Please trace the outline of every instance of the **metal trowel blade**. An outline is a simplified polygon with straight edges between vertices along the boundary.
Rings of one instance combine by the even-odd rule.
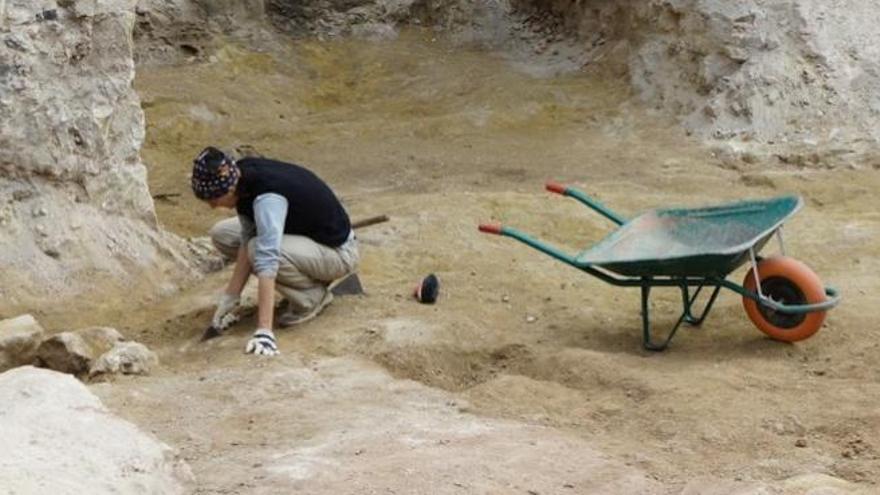
[[[351,273],[351,274],[335,283],[331,285],[330,289],[334,296],[355,295],[364,294],[364,290],[358,277],[357,273]]]
[[[202,342],[221,336],[223,334],[216,326],[210,325],[203,334],[200,340]]]

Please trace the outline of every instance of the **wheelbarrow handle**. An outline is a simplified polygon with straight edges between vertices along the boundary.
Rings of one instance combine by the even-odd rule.
[[[485,223],[478,226],[480,232],[491,234],[500,235],[513,238],[535,249],[543,252],[559,260],[576,267],[583,268],[578,263],[575,256],[570,255],[548,244],[533,238],[517,229],[496,224]]]
[[[562,195],[565,195],[567,187],[563,185],[553,181],[548,181],[545,185],[546,190],[555,193]]]
[[[480,232],[498,235],[502,235],[503,231],[503,227],[499,224],[480,224],[478,228]]]
[[[572,187],[566,186],[552,181],[545,183],[545,187],[548,191],[562,195],[571,197],[594,210],[618,225],[622,225],[626,223],[626,219],[611,210],[593,198],[581,191]]]

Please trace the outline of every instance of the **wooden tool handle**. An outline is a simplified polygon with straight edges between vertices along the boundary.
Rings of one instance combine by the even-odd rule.
[[[352,223],[352,229],[356,229],[384,222],[389,220],[388,216],[383,214],[359,220]]]

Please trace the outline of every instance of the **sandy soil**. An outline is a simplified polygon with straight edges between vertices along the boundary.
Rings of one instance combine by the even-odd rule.
[[[628,92],[625,82],[586,71],[541,80],[516,71],[498,54],[456,50],[415,31],[394,42],[302,43],[259,54],[229,41],[207,62],[141,71],[137,83],[149,121],[144,155],[154,194],[181,194],[156,203],[165,227],[184,235],[202,235],[218,216],[190,198],[187,175],[191,157],[206,143],[252,151],[310,166],[338,190],[354,218],[386,213],[392,221],[360,231],[367,296],[339,299],[316,321],[279,333],[283,355],[269,362],[241,354],[254,320],[246,318],[225,337],[204,345],[196,342],[211,313],[211,298],[229,272],[215,274],[185,293],[133,310],[121,300],[77,320],[112,325],[159,351],[163,367],[155,376],[93,385],[108,406],[178,448],[194,470],[194,493],[733,493],[870,493],[880,489],[880,374],[876,303],[880,224],[877,161],[835,170],[723,161],[689,137],[670,119],[644,109]],[[803,195],[807,206],[786,225],[786,249],[842,291],[845,299],[815,337],[794,346],[768,340],[749,323],[737,295],[725,291],[702,328],[681,330],[667,353],[649,353],[641,349],[638,291],[609,286],[513,241],[477,233],[476,223],[492,220],[515,226],[573,251],[597,242],[613,225],[570,200],[544,193],[542,183],[551,178],[582,187],[625,216],[656,206],[691,205],[793,192]],[[421,306],[408,297],[415,282],[431,271],[440,277],[443,292],[437,306]],[[652,306],[659,327],[671,324],[679,305],[673,290],[659,292]]]

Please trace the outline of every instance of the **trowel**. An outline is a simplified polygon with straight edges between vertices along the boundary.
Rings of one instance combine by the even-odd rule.
[[[330,289],[334,296],[356,295],[360,295],[364,293],[362,285],[356,272],[354,272],[331,284]]]

